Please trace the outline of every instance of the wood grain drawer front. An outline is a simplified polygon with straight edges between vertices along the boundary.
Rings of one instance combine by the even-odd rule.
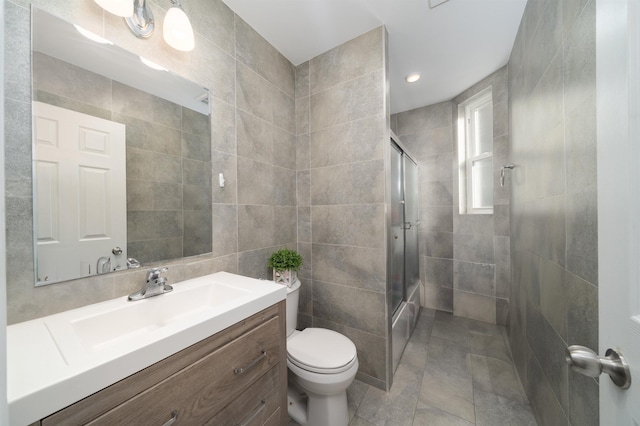
[[[239,425],[246,426],[259,426],[265,423],[279,407],[280,403],[280,397],[279,393],[280,385],[280,375],[279,369],[283,366],[275,366],[261,378],[215,416],[206,423],[207,426]]]
[[[280,318],[275,317],[251,331],[138,395],[89,423],[91,425],[156,425],[161,426],[177,415],[174,425],[199,425],[203,424],[234,399],[248,386],[280,361]]]

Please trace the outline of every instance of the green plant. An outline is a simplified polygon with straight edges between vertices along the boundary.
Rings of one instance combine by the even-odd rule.
[[[289,270],[296,271],[299,269],[303,262],[303,258],[296,250],[286,249],[281,249],[273,253],[269,259],[269,267],[270,267],[277,271]]]

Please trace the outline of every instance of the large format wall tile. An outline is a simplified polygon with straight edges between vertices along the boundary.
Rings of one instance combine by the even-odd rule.
[[[295,134],[295,103],[292,97],[287,94],[262,77],[254,71],[238,62],[237,69],[237,107],[269,122],[283,129],[292,134]]]
[[[382,102],[384,91],[382,83],[384,71],[380,70],[346,82],[321,92],[316,93],[311,96],[311,131],[313,132],[336,125],[380,114],[385,110]]]
[[[368,248],[319,244],[313,244],[313,256],[314,276],[316,280],[360,288],[373,291],[386,292],[386,279],[385,266],[386,260],[384,250]]]
[[[358,120],[352,121],[311,133],[310,146],[310,167],[312,168],[350,163],[360,161],[383,159],[383,147],[380,136],[384,128],[384,119],[382,115],[378,115]]]
[[[568,370],[562,355],[564,348],[572,343],[598,348],[597,251],[597,195],[595,105],[595,0],[568,0],[561,2],[528,2],[509,62],[511,161],[516,167],[511,175],[511,214],[510,223],[512,270],[510,317],[511,325],[509,339],[516,367],[523,381],[537,421],[541,424],[598,424],[598,386],[594,380],[580,376]],[[496,222],[495,226],[504,236],[503,227]]]
[[[312,229],[313,241],[318,243],[348,245],[361,247],[378,248],[384,247],[384,204],[372,204],[370,205],[345,205],[323,206],[312,206]],[[355,222],[353,218],[359,218]]]
[[[384,57],[383,34],[383,27],[379,27],[310,60],[309,72],[310,76],[310,93],[314,94],[346,81],[354,79],[378,70],[382,69]]]
[[[384,202],[384,164],[382,160],[378,160],[337,166],[311,169],[311,204],[316,205],[339,204],[368,204]]]
[[[235,29],[236,33],[236,53],[237,59],[259,74],[286,93],[291,97],[294,97],[295,82],[294,69],[293,65],[279,52],[272,46],[256,31],[243,20],[236,15]]]

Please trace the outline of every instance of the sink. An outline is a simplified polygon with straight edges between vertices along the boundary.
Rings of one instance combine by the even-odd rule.
[[[251,302],[262,296],[272,283],[222,272],[176,284],[172,292],[136,301],[129,301],[124,297],[88,306],[45,318],[44,323],[64,361],[69,365],[95,362],[96,359],[111,359],[176,334],[226,313],[235,308],[248,316],[252,313]]]
[[[263,310],[274,304],[286,299],[286,288],[270,281],[259,280],[224,272],[220,272],[178,283],[172,283],[174,290],[169,293],[136,301],[128,301],[126,296],[18,324],[7,327],[7,390],[10,410],[11,424],[29,424],[65,407]]]
[[[94,353],[116,345],[132,342],[160,328],[165,327],[195,318],[203,313],[229,304],[240,299],[246,299],[251,297],[252,292],[245,288],[234,287],[215,280],[211,280],[183,287],[177,286],[175,291],[139,301],[123,303],[118,302],[102,307],[99,312],[77,318],[68,319],[72,331],[87,350]],[[68,337],[60,334],[69,332],[66,327],[55,327],[55,321],[46,323],[56,342],[62,342]]]

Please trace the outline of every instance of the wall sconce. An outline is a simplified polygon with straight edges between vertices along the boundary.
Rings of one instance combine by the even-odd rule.
[[[193,30],[189,20],[182,7],[180,0],[171,0],[172,5],[165,16],[163,23],[163,35],[166,42],[172,47],[178,50],[185,51],[190,51],[194,49],[195,45]]]
[[[127,24],[133,34],[142,39],[149,38],[153,33],[155,26],[154,16],[150,9],[147,5],[146,0],[95,0],[95,2],[105,10],[115,15],[124,17]],[[171,6],[164,18],[163,25],[163,36],[166,42],[172,47],[178,50],[185,51],[190,51],[194,49],[195,45],[193,30],[188,17],[182,7],[181,0],[171,0]]]
[[[150,37],[154,30],[155,24],[153,14],[149,8],[147,7],[146,0],[133,0],[133,13],[124,19],[132,32],[139,38],[145,39]]]

